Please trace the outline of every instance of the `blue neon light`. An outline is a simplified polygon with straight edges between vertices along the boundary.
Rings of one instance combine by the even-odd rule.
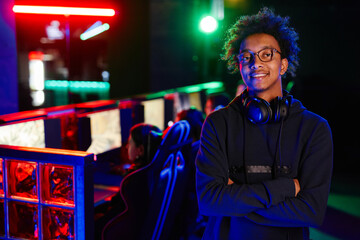
[[[165,192],[160,211],[155,228],[153,234],[152,239],[159,239],[161,235],[163,227],[172,198],[174,188],[176,183],[178,171],[182,171],[185,166],[185,161],[181,152],[179,149],[176,153],[176,157],[174,157],[174,153],[170,154],[164,164],[163,169],[160,174],[160,178],[163,179],[167,177],[167,183]],[[176,144],[180,144],[184,142],[188,139],[190,128],[189,124],[185,121],[181,121],[174,124],[173,127],[179,127],[180,131],[180,135]],[[164,139],[161,146],[167,138],[169,134],[167,134]]]

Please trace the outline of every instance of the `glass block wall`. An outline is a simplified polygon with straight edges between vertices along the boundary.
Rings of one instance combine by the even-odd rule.
[[[40,154],[35,148],[26,148],[16,149],[17,147],[4,148],[4,146],[0,146],[0,239],[86,239],[92,238],[91,226],[87,226],[91,221],[85,221],[85,217],[89,218],[93,217],[86,214],[92,214],[93,196],[91,177],[86,180],[88,165],[85,160],[91,161],[93,155],[85,152],[60,150],[61,154],[58,153],[56,149],[42,149]],[[74,152],[82,156],[71,156]],[[24,155],[29,157],[24,159]]]

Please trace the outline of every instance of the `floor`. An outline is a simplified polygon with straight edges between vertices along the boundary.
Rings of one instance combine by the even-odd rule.
[[[355,174],[345,174],[334,174],[332,181],[328,203],[327,212],[322,226],[318,228],[310,228],[310,238],[313,240],[360,240],[360,177]],[[200,240],[200,237],[193,236],[187,240]]]
[[[354,173],[353,174],[345,173],[334,173],[333,175],[328,202],[328,207],[324,221],[321,227],[317,228],[310,228],[310,238],[313,240],[360,240],[360,176]],[[104,177],[104,171],[109,167],[103,167],[105,170],[103,171],[99,171],[95,174],[96,184],[104,185],[113,184],[116,182],[115,186],[119,186],[122,176],[112,175],[112,178]],[[198,240],[201,238],[194,236],[188,240]],[[101,164],[96,168],[101,170]]]
[[[328,203],[328,207],[324,222],[321,227],[314,229],[315,228],[310,229],[310,235],[312,240],[360,240],[360,182],[359,177],[354,174],[335,173],[333,177]]]

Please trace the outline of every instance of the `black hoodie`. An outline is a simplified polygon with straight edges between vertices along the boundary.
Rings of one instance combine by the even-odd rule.
[[[227,107],[214,112],[208,116],[203,125],[200,148],[196,159],[197,173],[197,192],[200,212],[210,217],[203,238],[207,240],[214,239],[262,239],[309,239],[309,226],[317,226],[321,224],[325,214],[331,178],[333,159],[333,146],[330,128],[326,120],[308,110],[296,99],[292,100],[287,118],[283,121],[258,125],[251,122],[244,116],[241,103],[241,98],[237,96]],[[299,180],[301,190],[295,198],[295,191],[294,178]],[[227,184],[230,178],[235,184]]]

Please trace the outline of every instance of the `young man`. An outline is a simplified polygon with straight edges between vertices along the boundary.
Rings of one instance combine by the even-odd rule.
[[[325,214],[331,178],[333,159],[333,149],[331,131],[326,120],[308,110],[287,92],[282,90],[281,78],[286,73],[294,75],[297,65],[297,54],[299,50],[297,43],[298,35],[288,24],[288,18],[283,18],[264,8],[257,15],[241,17],[230,29],[224,47],[225,52],[223,58],[233,72],[240,71],[247,88],[242,94],[234,99],[227,107],[214,112],[208,116],[203,126],[200,148],[196,161],[197,169],[197,190],[200,212],[210,218],[202,239],[262,239],[309,239],[309,226],[317,226],[321,224]]]

